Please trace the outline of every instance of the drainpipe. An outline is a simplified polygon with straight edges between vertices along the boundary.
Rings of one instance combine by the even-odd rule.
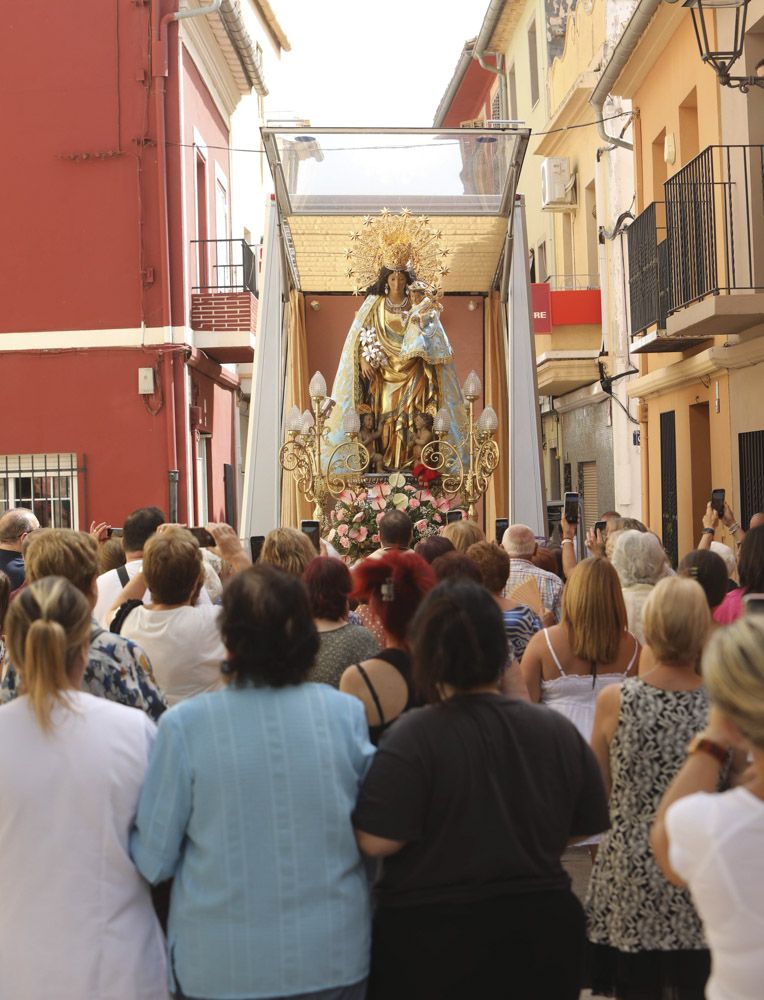
[[[635,49],[649,22],[660,5],[661,0],[642,0],[637,6],[619,39],[599,78],[590,98],[590,103],[595,111],[598,133],[605,144],[632,150],[633,144],[617,136],[610,135],[605,129],[604,116],[604,105],[616,80]]]
[[[167,171],[166,128],[166,82],[169,72],[168,26],[170,22],[214,13],[220,9],[223,0],[214,0],[209,6],[172,12],[161,16],[160,0],[152,2],[152,76],[154,83],[156,130],[157,173],[162,299],[161,319],[165,332],[165,343],[172,343],[172,310]],[[169,521],[178,520],[178,489],[179,481],[178,458],[178,427],[175,409],[175,370],[174,353],[170,351],[165,369],[167,412],[167,430],[169,509]]]
[[[510,114],[507,105],[507,83],[502,66],[491,66],[485,60],[486,51],[502,12],[506,4],[506,0],[491,0],[478,36],[475,41],[472,56],[483,69],[498,76],[501,98],[501,102],[506,114]],[[503,59],[500,53],[495,53],[496,61],[501,64]]]
[[[214,13],[220,9],[223,0],[214,0],[210,5],[195,9],[186,9],[161,16],[160,0],[154,0],[152,7],[153,60],[152,65],[155,105],[158,195],[160,230],[160,248],[162,283],[162,324],[166,329],[165,342],[172,342],[171,323],[171,279],[169,245],[169,229],[167,177],[166,126],[166,82],[169,72],[168,26],[170,22]]]

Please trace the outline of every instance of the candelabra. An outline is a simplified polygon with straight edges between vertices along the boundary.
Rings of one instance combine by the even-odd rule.
[[[477,373],[472,370],[465,381],[462,391],[468,405],[468,425],[463,440],[456,445],[445,438],[452,418],[447,409],[441,408],[434,417],[433,428],[437,437],[422,448],[421,463],[426,467],[441,474],[441,489],[449,498],[460,494],[467,506],[468,518],[475,520],[475,505],[486,492],[492,475],[499,463],[499,449],[493,437],[498,425],[498,418],[492,407],[486,406],[477,421],[474,420],[474,405],[481,393],[481,383]],[[465,469],[465,456],[468,464]]]
[[[301,412],[297,406],[292,407],[286,418],[286,440],[279,453],[279,461],[282,468],[294,474],[298,488],[314,506],[313,516],[315,520],[324,521],[323,503],[328,496],[336,497],[364,472],[370,461],[369,451],[358,439],[361,424],[359,415],[352,407],[344,412],[341,426],[348,439],[330,449],[326,437],[326,422],[336,402],[327,395],[326,381],[320,372],[316,372],[310,382],[309,389],[312,410]],[[328,450],[328,459],[324,457]]]

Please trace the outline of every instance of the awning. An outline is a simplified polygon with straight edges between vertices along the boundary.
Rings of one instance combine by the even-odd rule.
[[[274,179],[279,213],[293,284],[305,292],[353,292],[353,282],[347,275],[346,251],[351,233],[360,227],[364,216],[377,214],[384,208],[432,217],[443,234],[443,245],[451,249],[450,270],[443,283],[444,292],[487,293],[497,282],[517,184],[530,133],[528,129],[510,128],[470,129],[325,129],[263,128],[262,137]]]

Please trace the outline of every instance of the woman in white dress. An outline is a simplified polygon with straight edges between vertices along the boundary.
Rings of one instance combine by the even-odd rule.
[[[32,583],[18,594],[7,614],[7,638],[10,657],[23,679],[22,695],[0,709],[0,998],[11,1000],[167,1000],[164,941],[147,886],[129,859],[128,839],[156,728],[144,712],[80,691],[92,629],[90,604],[79,590],[62,577],[48,577]]]
[[[652,849],[665,876],[676,885],[687,885],[702,921],[712,956],[712,972],[705,994],[708,1000],[760,1000],[764,978],[764,794],[764,618],[750,614],[730,626],[716,630],[703,653],[702,674],[712,704],[706,728],[690,742],[685,763],[663,796],[652,832]],[[728,761],[730,747],[737,751],[735,763],[748,762],[740,784],[720,793],[720,774]]]
[[[587,742],[591,737],[597,695],[605,686],[620,682],[633,673],[639,658],[640,644],[627,629],[627,616],[618,576],[610,563],[603,558],[591,557],[578,564],[569,577],[563,592],[561,622],[543,630],[533,637],[526,648],[521,665],[531,700],[542,703],[566,716],[577,728]]]

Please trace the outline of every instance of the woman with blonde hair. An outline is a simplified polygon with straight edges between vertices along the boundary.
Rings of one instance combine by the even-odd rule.
[[[311,542],[303,532],[290,527],[280,527],[270,531],[265,538],[258,561],[261,565],[270,565],[283,570],[293,576],[301,577],[308,565],[318,554]]]
[[[650,829],[661,797],[683,763],[687,742],[707,724],[708,702],[697,667],[711,622],[707,599],[698,582],[674,576],[657,583],[644,608],[644,636],[656,660],[650,672],[603,691],[598,698],[591,742],[610,796],[611,828],[603,837],[593,868],[586,904],[592,968],[592,993],[632,1000],[668,996],[689,1000],[702,1000],[710,963],[700,921],[687,892],[670,884],[661,873],[650,848]]]
[[[0,909],[0,962],[3,996],[43,1000],[54,994],[72,1000],[166,1000],[164,943],[147,886],[134,867],[128,854],[128,839],[156,728],[144,713],[79,690],[87,662],[91,627],[91,604],[73,584],[60,577],[48,577],[31,583],[16,596],[7,615],[7,636],[11,660],[21,670],[22,695],[0,710],[0,882],[3,888],[3,905]],[[29,949],[36,940],[45,946]]]
[[[733,625],[716,631],[703,654],[703,675],[712,705],[706,728],[689,743],[685,763],[663,797],[652,833],[653,850],[666,877],[676,885],[688,885],[704,925],[713,957],[713,969],[706,995],[709,1000],[760,1000],[764,975],[764,870],[761,862],[764,846],[764,619],[749,615]],[[733,748],[750,761],[743,783],[718,795],[720,775]]]
[[[521,665],[531,700],[542,703],[564,715],[572,721],[586,740],[590,740],[597,694],[607,686],[619,683],[632,672],[637,662],[640,649],[638,641],[627,629],[627,616],[616,572],[607,560],[592,556],[578,564],[572,572],[563,591],[561,622],[534,635],[526,648]]]
[[[456,551],[465,554],[470,546],[485,541],[485,534],[476,522],[469,519],[462,519],[447,524],[440,534],[452,543]]]

